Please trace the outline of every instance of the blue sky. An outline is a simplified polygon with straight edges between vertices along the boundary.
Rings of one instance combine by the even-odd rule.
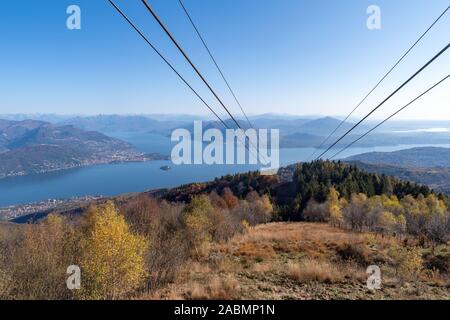
[[[348,113],[413,42],[449,4],[447,0],[216,0],[183,0],[249,115],[250,114],[271,113],[340,115]],[[207,110],[197,99],[129,27],[105,0],[1,0],[0,8],[0,113],[112,114],[169,113],[207,114]],[[151,4],[185,49],[235,113],[239,111],[176,0],[149,0]],[[450,18],[449,12],[393,74],[361,108],[357,116],[369,110],[449,42]],[[145,10],[140,0],[115,0],[123,9],[218,111],[218,104],[182,58],[150,15]],[[390,113],[448,74],[450,67],[450,52],[448,52],[373,117],[378,118]],[[400,118],[431,119],[450,119],[450,81],[407,110]],[[66,29],[66,8],[73,3],[82,9],[82,30]],[[381,8],[382,30],[369,30],[366,26],[366,8],[373,3]]]

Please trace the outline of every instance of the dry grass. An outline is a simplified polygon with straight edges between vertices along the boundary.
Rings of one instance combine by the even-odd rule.
[[[437,270],[426,270],[421,276],[421,280],[429,283],[437,287],[445,287],[450,288],[450,278],[447,273],[447,275],[443,275],[442,273]]]
[[[156,291],[139,297],[139,300],[237,300],[242,298],[242,296],[239,283],[234,276],[230,275],[222,277],[215,275],[210,275],[205,274],[203,278],[195,280],[189,279],[182,283],[178,283],[169,285],[165,288]]]
[[[233,300],[240,299],[240,286],[238,282],[233,276],[228,276],[224,278],[217,277],[213,277],[208,284],[203,284],[196,282],[191,284],[190,289],[187,290],[184,295],[185,298],[191,300]]]
[[[315,281],[326,283],[334,283],[342,281],[345,277],[344,273],[340,269],[336,264],[332,264],[326,261],[321,261],[309,259],[305,259],[299,263],[291,263],[287,265],[286,271],[286,275],[290,278],[296,281],[304,283]]]
[[[225,257],[218,262],[217,267],[217,271],[220,273],[225,273],[238,272],[242,270],[242,266],[240,262],[235,259],[229,257]]]
[[[191,261],[186,264],[186,271],[193,273],[206,274],[211,272],[211,269],[209,265],[198,261]]]
[[[390,237],[380,237],[367,233],[357,233],[332,227],[326,224],[312,223],[272,223],[249,228],[245,234],[235,236],[226,243],[214,243],[210,245],[206,254],[197,262],[190,261],[178,282],[153,296],[164,299],[180,298],[185,299],[370,299],[396,299],[439,298],[450,299],[448,288],[448,278],[438,272],[430,272],[424,276],[420,283],[421,287],[416,295],[410,294],[417,291],[414,284],[412,288],[397,282],[393,262],[388,253],[392,248],[405,245],[401,240]],[[371,293],[366,287],[367,276],[366,269],[369,264],[381,265],[383,276],[383,290]],[[447,251],[440,254],[447,255]]]
[[[254,242],[246,242],[241,244],[237,250],[235,251],[235,255],[239,257],[240,256],[246,257],[260,262],[261,261],[270,259],[276,256],[273,246],[267,243],[261,242],[260,243]]]
[[[275,273],[279,272],[283,268],[281,264],[274,262],[263,262],[259,263],[255,263],[252,268],[252,271],[258,273],[268,273],[270,272]]]

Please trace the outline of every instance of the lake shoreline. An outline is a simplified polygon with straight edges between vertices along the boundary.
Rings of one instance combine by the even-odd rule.
[[[87,161],[89,162],[73,165],[64,165],[56,168],[36,171],[32,172],[18,172],[11,174],[0,174],[0,180],[17,177],[22,177],[34,175],[41,175],[75,169],[85,168],[92,167],[100,165],[117,164],[130,163],[135,163],[155,161],[165,160],[166,161],[170,160],[170,156],[164,155],[157,153],[153,153],[151,154],[143,154],[132,157],[128,159],[114,159],[94,161]]]

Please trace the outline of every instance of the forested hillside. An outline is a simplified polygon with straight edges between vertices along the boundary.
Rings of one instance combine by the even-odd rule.
[[[255,191],[261,194],[268,194],[276,205],[283,220],[302,220],[302,213],[311,199],[321,202],[326,201],[330,188],[334,187],[344,199],[350,199],[351,195],[357,193],[363,193],[370,197],[385,194],[389,196],[394,195],[400,198],[410,195],[416,197],[420,194],[427,196],[433,192],[429,187],[383,175],[363,171],[356,166],[340,162],[322,161],[316,161],[311,163],[303,163],[288,167],[283,171],[290,171],[291,181],[282,182],[279,176],[267,176],[261,175],[257,172],[251,172],[244,174],[228,175],[209,183],[191,184],[172,189],[163,197],[170,201],[188,201],[192,196],[215,190],[220,193],[224,188],[229,188],[239,197],[245,197],[248,192]],[[446,197],[440,193],[436,196],[446,201]]]

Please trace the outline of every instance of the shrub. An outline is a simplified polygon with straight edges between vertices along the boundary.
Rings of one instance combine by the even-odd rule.
[[[383,211],[378,217],[378,222],[379,228],[382,233],[392,234],[396,228],[397,220],[395,216],[390,212],[386,211]]]
[[[450,212],[443,212],[441,213],[436,213],[432,215],[426,224],[426,231],[429,238],[434,241],[442,243],[447,243],[450,239]]]
[[[145,259],[147,268],[149,275],[147,282],[147,290],[153,290],[175,280],[178,272],[188,258],[192,250],[188,241],[186,241],[187,236],[183,223],[182,218],[184,206],[177,204],[170,204],[164,201],[159,203],[160,213],[157,219],[158,223],[154,228],[148,238],[151,244]]]
[[[425,256],[425,265],[427,269],[432,270],[436,270],[444,274],[448,273],[450,269],[450,255],[439,254],[437,255],[430,255],[432,254]]]
[[[253,191],[246,196],[246,201],[250,208],[253,220],[254,225],[258,224],[267,223],[272,220],[273,212],[273,207],[269,198],[266,194],[260,197],[257,193]]]
[[[367,266],[369,263],[369,252],[367,247],[364,243],[358,244],[353,244],[347,243],[349,244],[343,244],[336,249],[339,256],[345,261],[353,261],[363,266]]]
[[[421,272],[423,268],[423,262],[421,250],[422,249],[414,247],[415,248],[396,247],[391,250],[390,255],[394,262],[398,276],[403,279],[416,279]]]
[[[131,229],[135,232],[145,236],[149,236],[154,229],[156,229],[159,224],[159,221],[161,217],[161,210],[159,201],[153,198],[149,197],[145,195],[140,195],[120,207],[120,211],[124,216]]]
[[[209,217],[211,213],[214,209],[210,201],[209,197],[205,195],[201,195],[193,198],[191,202],[186,208],[184,218],[184,222],[187,229],[188,239],[194,248],[197,255],[199,254],[199,251],[203,245],[211,240],[211,230],[213,226]]]
[[[210,199],[213,206],[222,209],[227,209],[228,207],[227,202],[214,191],[212,191],[209,196],[210,196]]]
[[[223,192],[222,197],[229,209],[232,209],[238,205],[238,198],[234,196],[233,192],[228,188],[224,188]]]
[[[152,291],[170,282],[174,281],[181,267],[188,258],[192,250],[189,241],[185,241],[187,237],[183,219],[184,205],[161,201],[145,196],[139,196],[122,206],[120,210],[124,215],[132,230],[145,237],[151,245],[147,251],[145,257],[145,264],[148,274],[145,287],[146,291]]]
[[[303,213],[303,216],[306,221],[315,222],[325,222],[329,221],[329,214],[328,207],[326,203],[321,204],[314,200],[310,200],[312,201],[309,201]]]
[[[161,233],[155,234],[152,238],[152,244],[145,257],[145,263],[148,273],[148,277],[146,283],[146,290],[151,291],[159,288],[175,280],[181,267],[185,264],[188,259],[190,254],[189,245],[185,239],[185,235],[182,230],[169,233]]]
[[[225,241],[229,239],[236,234],[244,232],[244,227],[241,222],[238,216],[231,214],[228,210],[224,209],[217,209],[212,211],[211,211],[209,216],[211,223],[211,236],[213,241],[220,242]]]
[[[9,298],[10,289],[12,285],[10,276],[9,275],[5,270],[1,269],[0,270],[0,300],[5,300]]]
[[[76,244],[77,242],[71,229],[63,217],[55,215],[50,215],[44,220],[40,224],[24,226],[22,233],[9,250],[9,255],[4,262],[8,268],[2,272],[7,275],[3,280],[7,284],[10,298],[15,299],[71,299],[72,293],[66,288],[67,267],[76,263]]]
[[[365,194],[352,194],[350,203],[348,205],[344,210],[343,214],[344,222],[353,230],[362,231],[364,227],[368,220],[368,211],[366,207],[367,197]]]

